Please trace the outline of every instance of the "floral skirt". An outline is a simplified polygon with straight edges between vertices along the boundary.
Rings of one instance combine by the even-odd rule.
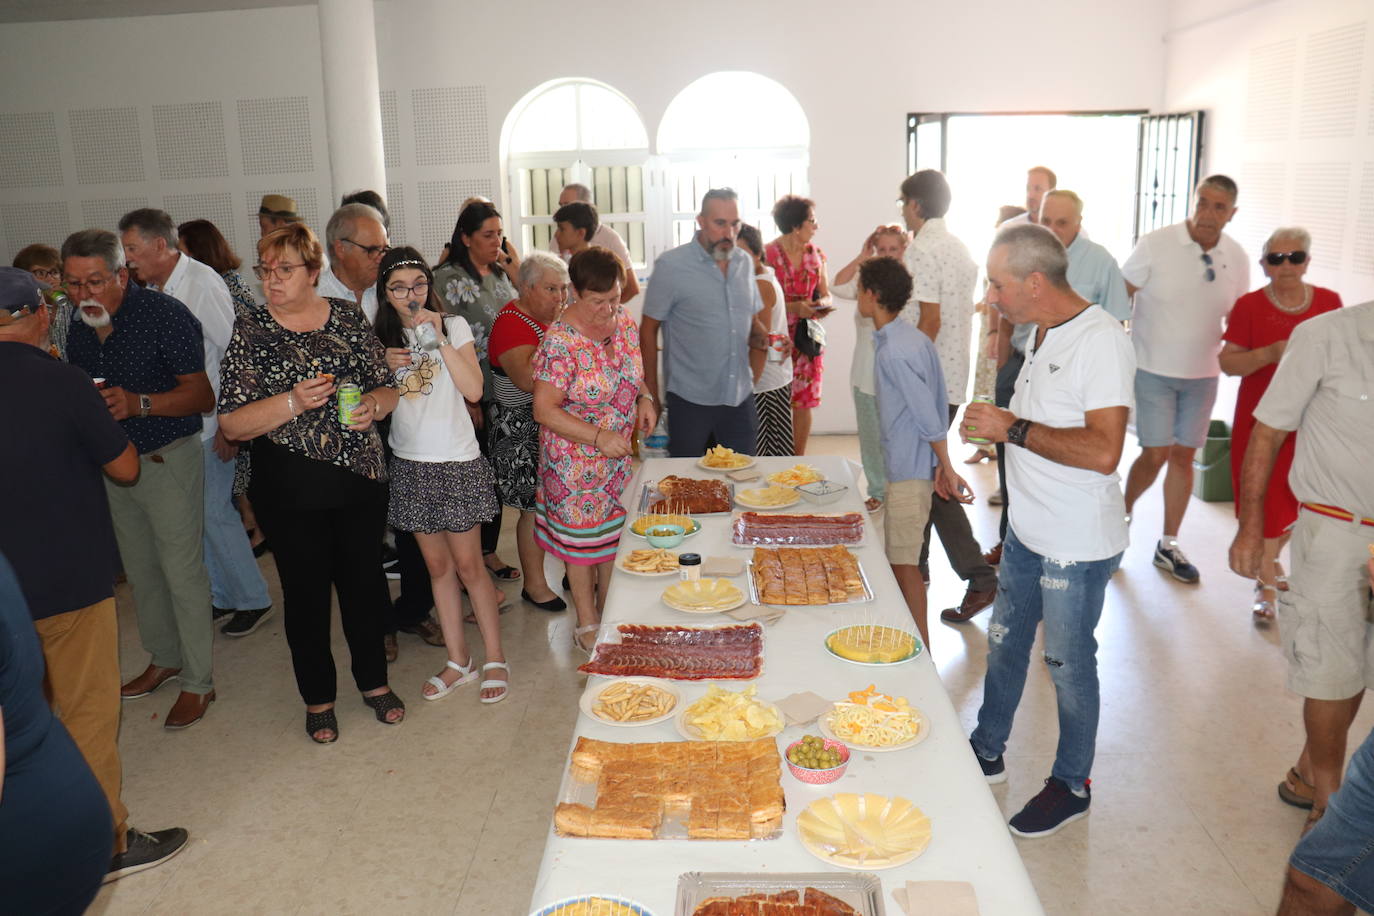
[[[390,465],[391,478],[388,524],[397,531],[432,533],[443,531],[462,532],[496,517],[498,507],[492,470],[485,457],[463,462],[418,462],[393,456]]]
[[[793,350],[793,382],[791,392],[791,403],[794,408],[815,408],[820,406],[821,401],[824,352],[813,358]],[[790,316],[788,322],[789,335],[795,339],[795,327],[798,319],[794,316]]]
[[[489,447],[498,495],[503,504],[524,511],[534,511],[538,472],[539,440],[539,424],[534,420],[531,406],[505,406],[498,402],[492,404],[490,412]]]

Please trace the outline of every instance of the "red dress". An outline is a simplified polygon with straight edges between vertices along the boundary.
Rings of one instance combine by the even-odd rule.
[[[1271,303],[1263,288],[1238,298],[1229,315],[1223,341],[1251,350],[1289,338],[1297,325],[1313,317],[1340,308],[1342,303],[1338,293],[1314,286],[1311,306],[1299,315],[1281,311]],[[1234,492],[1240,496],[1240,473],[1246,448],[1255,422],[1253,414],[1276,371],[1278,364],[1270,364],[1241,379],[1236,403],[1232,434],[1231,461]],[[1280,537],[1297,519],[1298,506],[1288,481],[1295,449],[1295,434],[1285,439],[1278,453],[1265,501],[1263,536],[1267,539]]]
[[[825,269],[825,256],[817,246],[807,243],[803,250],[801,264],[795,267],[776,240],[765,247],[764,260],[775,272],[787,300],[811,300],[818,285],[821,272]],[[812,358],[794,351],[792,358],[794,375],[792,391],[792,406],[798,408],[814,408],[820,406],[824,353]],[[788,334],[794,336],[798,317],[790,314],[787,320]]]

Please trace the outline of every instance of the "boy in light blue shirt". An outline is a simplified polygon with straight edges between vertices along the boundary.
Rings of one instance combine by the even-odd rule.
[[[926,592],[918,564],[933,493],[963,502],[973,501],[967,485],[951,468],[947,450],[948,414],[946,385],[934,343],[912,323],[896,320],[911,294],[913,280],[904,266],[894,258],[873,258],[860,267],[857,290],[859,314],[874,321],[875,383],[883,452],[888,481],[884,528],[887,557],[923,641],[928,645]]]

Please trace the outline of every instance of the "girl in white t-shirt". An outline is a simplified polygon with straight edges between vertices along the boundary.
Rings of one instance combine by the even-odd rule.
[[[467,591],[483,638],[487,660],[481,673],[499,669],[497,675],[481,681],[481,703],[497,703],[508,695],[509,667],[502,652],[499,628],[499,594],[483,563],[479,525],[494,518],[497,508],[493,472],[480,451],[466,402],[480,402],[484,388],[469,323],[459,316],[444,318],[430,268],[416,249],[405,247],[389,250],[380,264],[377,290],[380,305],[375,326],[402,397],[392,415],[389,440],[392,450],[388,523],[394,529],[414,533],[430,575],[435,606],[449,655],[445,669],[425,682],[423,698],[436,701],[478,677],[464,635],[459,581]],[[427,350],[422,344],[432,336],[439,346]]]

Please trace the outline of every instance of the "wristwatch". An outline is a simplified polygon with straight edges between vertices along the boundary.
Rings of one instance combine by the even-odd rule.
[[[150,396],[146,394],[138,394],[140,411],[139,414],[140,417],[148,417],[151,410],[152,404]]]
[[[1026,439],[1028,432],[1032,425],[1032,421],[1023,418],[1017,420],[1008,428],[1006,436],[1008,443],[1024,448],[1026,447]]]

